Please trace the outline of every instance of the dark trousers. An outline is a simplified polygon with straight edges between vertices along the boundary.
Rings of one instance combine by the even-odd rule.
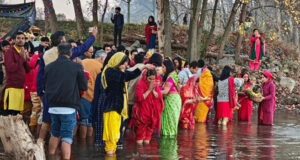
[[[122,28],[118,29],[120,28],[115,28],[114,31],[114,45],[117,46],[117,36],[119,40],[118,42],[118,45],[121,45],[121,40],[122,32]]]

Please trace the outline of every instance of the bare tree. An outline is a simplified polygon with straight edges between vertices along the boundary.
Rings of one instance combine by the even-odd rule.
[[[64,13],[61,13],[57,14],[57,20],[60,21],[66,21],[67,19],[65,14]]]
[[[93,18],[93,24],[94,26],[98,26],[98,0],[93,0],[92,14]]]
[[[57,22],[57,18],[55,13],[55,9],[54,11],[52,0],[43,0],[44,5],[45,9],[44,12],[45,10],[45,21],[48,21],[50,26],[51,32],[53,33],[57,31],[57,26],[58,26]]]
[[[207,6],[208,0],[203,0],[201,14],[200,18],[200,22],[197,32],[197,43],[198,41],[197,49],[197,53],[199,53],[196,58],[199,59],[200,57],[201,47],[203,35],[204,25],[206,17],[207,11]]]
[[[106,0],[104,6],[104,8],[101,19],[100,32],[100,43],[102,46],[103,42],[103,29],[104,19],[107,9],[108,4],[108,0]]]
[[[164,54],[167,56],[171,56],[171,33],[172,35],[171,29],[172,31],[170,12],[170,5],[168,0],[157,0],[158,14],[158,33],[159,49],[159,53],[163,53]]]
[[[229,19],[225,28],[225,29],[220,45],[220,49],[219,54],[217,60],[218,60],[223,57],[225,45],[227,41],[230,31],[232,25],[234,21],[235,16],[239,7],[240,7],[240,0],[235,0],[234,4],[233,5]]]
[[[86,32],[85,25],[85,24],[82,11],[81,4],[80,0],[72,0],[74,8],[76,21],[77,26],[78,36],[79,38],[83,38],[82,37],[85,33]]]
[[[197,60],[199,56],[197,52],[197,44],[198,46],[197,39],[197,25],[199,17],[200,8],[201,4],[201,1],[199,0],[191,0],[191,13],[189,29],[189,33],[188,48],[188,56],[190,61]]]
[[[218,4],[219,0],[215,0],[213,11],[212,18],[212,22],[209,34],[204,44],[204,50],[202,54],[201,55],[202,58],[206,57],[207,53],[207,49],[213,36],[213,35],[215,28],[216,16]]]
[[[240,64],[240,54],[242,41],[244,37],[244,34],[239,32],[238,31],[238,36],[236,49],[235,54],[235,62],[236,64]],[[241,17],[239,22],[240,26],[241,24],[242,26],[245,21],[247,8],[248,3],[243,3],[241,10]]]
[[[121,0],[126,3],[127,3],[127,23],[130,23],[130,5],[132,1],[133,0]]]

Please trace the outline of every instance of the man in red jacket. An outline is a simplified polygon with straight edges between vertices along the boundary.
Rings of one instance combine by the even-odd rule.
[[[7,80],[6,81],[6,87],[4,95],[4,105],[2,114],[5,115],[15,115],[23,111],[24,107],[24,89],[25,75],[29,70],[28,63],[27,65],[25,52],[24,50],[25,36],[23,32],[17,32],[16,35],[15,41],[15,45],[8,50],[4,55],[4,58],[5,62],[4,62]]]

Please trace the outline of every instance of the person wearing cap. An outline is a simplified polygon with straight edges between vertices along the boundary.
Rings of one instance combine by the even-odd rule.
[[[272,73],[265,71],[263,74],[262,80],[263,82],[262,86],[263,96],[261,99],[263,101],[259,104],[258,113],[258,124],[265,125],[271,125],[273,124],[274,112],[276,108],[276,87],[273,81],[273,77]]]
[[[97,59],[92,59],[91,56],[90,50],[85,53],[86,58],[82,61],[82,65],[85,71],[89,72],[90,77],[88,81],[88,90],[84,92],[81,98],[81,101],[80,106],[78,111],[80,120],[79,122],[80,128],[80,138],[82,139],[86,139],[86,137],[92,137],[93,134],[92,119],[91,120],[92,115],[91,111],[92,103],[94,97],[94,93],[95,83],[97,76],[100,72],[102,68],[106,54],[107,53],[103,53],[99,55],[99,51],[96,55],[98,57],[94,57]]]

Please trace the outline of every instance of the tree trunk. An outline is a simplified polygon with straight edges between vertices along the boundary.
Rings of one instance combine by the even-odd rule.
[[[0,116],[0,135],[1,139],[5,152],[11,155],[16,159],[33,160],[35,159],[40,160],[46,160],[44,148],[42,143],[37,144],[35,141],[33,136],[32,136],[28,127],[24,122],[21,115],[16,115],[18,116]]]
[[[223,56],[224,52],[225,45],[227,41],[230,31],[232,25],[236,14],[238,9],[240,5],[238,4],[240,4],[240,0],[235,0],[235,2],[232,8],[232,10],[228,21],[226,26],[220,45],[221,43],[220,48],[219,55],[217,61]]]
[[[194,58],[199,59],[201,54],[202,51],[203,53],[203,50],[201,50],[203,35],[204,25],[206,17],[207,11],[207,6],[208,0],[203,0],[201,14],[200,18],[200,22],[197,33],[197,43],[198,41],[197,50],[197,57]]]
[[[159,49],[159,53],[162,53],[166,55],[164,56],[171,56],[171,38],[172,34],[171,29],[171,24],[170,9],[170,5],[168,0],[157,0],[158,14],[158,33]]]
[[[126,7],[128,7],[127,18],[127,22],[129,25],[130,21],[130,6],[131,0],[128,0],[127,4],[128,2],[128,6]]]
[[[83,36],[86,32],[85,24],[82,11],[81,4],[80,0],[72,0],[74,8],[76,21],[77,26],[78,36],[79,38],[83,38]]]
[[[98,0],[93,0],[93,7],[92,11],[93,17],[93,25],[98,27]],[[96,37],[96,41],[100,40],[99,39],[99,32],[98,33]],[[99,29],[97,30],[99,31]]]
[[[52,34],[53,33],[57,31],[57,26],[58,26],[56,14],[54,9],[53,6],[52,0],[43,0],[43,2],[45,9],[45,17],[46,15],[47,14],[51,30]]]
[[[212,18],[212,22],[209,34],[205,42],[204,46],[204,50],[202,54],[201,53],[201,58],[205,58],[207,54],[207,49],[210,44],[211,39],[212,39],[215,28],[216,19],[215,21],[217,11],[218,3],[219,0],[215,0],[213,11]]]
[[[104,19],[106,12],[108,4],[108,0],[105,1],[104,10],[101,18],[100,33],[100,45],[103,45],[103,29]]]
[[[198,56],[197,51],[197,25],[199,17],[199,14],[201,2],[200,0],[191,0],[191,13],[189,29],[189,33],[188,48],[187,53],[190,61],[197,60]]]
[[[238,34],[237,44],[235,54],[235,62],[236,64],[240,64],[240,54],[242,41],[244,38],[244,34],[239,31]],[[248,5],[247,3],[243,3],[241,10],[241,14],[242,16],[240,20],[239,25],[243,25],[243,24],[245,21],[246,15],[247,5]]]
[[[98,26],[98,0],[93,0],[92,17],[93,15],[93,24],[94,26]]]

